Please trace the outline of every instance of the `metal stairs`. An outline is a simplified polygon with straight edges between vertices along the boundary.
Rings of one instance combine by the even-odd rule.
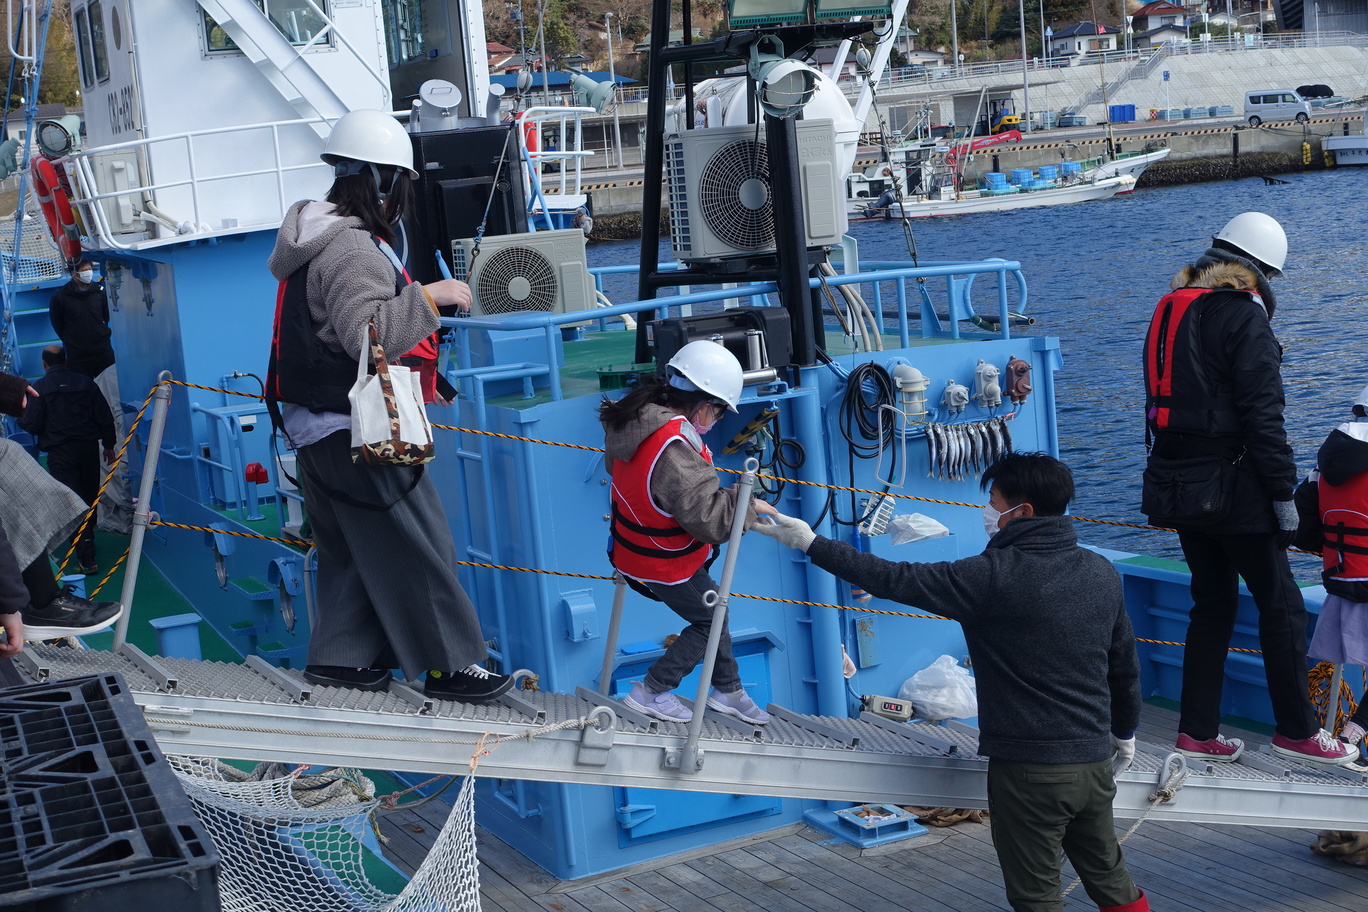
[[[280,30],[254,0],[197,0],[198,4],[224,31],[265,76],[278,93],[287,100],[303,119],[321,117],[334,120],[348,112],[347,106],[315,69],[305,55]],[[326,137],[331,128],[328,123],[316,122],[311,125],[321,137]],[[303,46],[304,51],[316,44],[316,38]],[[329,21],[323,33],[334,28]]]
[[[986,759],[977,755],[977,730],[960,724],[900,723],[867,714],[858,719],[804,716],[773,705],[774,721],[760,728],[708,711],[693,769],[681,770],[687,726],[649,720],[583,687],[575,695],[514,690],[493,704],[473,705],[430,700],[418,690],[396,681],[386,693],[311,686],[297,671],[277,668],[256,657],[234,664],[148,656],[130,645],[118,653],[29,644],[15,665],[32,682],[117,673],[122,676],[165,752],[193,756],[390,769],[433,774],[466,774],[479,751],[476,776],[829,800],[970,808],[986,806]],[[1149,816],[1156,820],[1354,830],[1362,827],[1364,799],[1368,797],[1368,768],[1326,768],[1248,749],[1239,763],[1217,765],[1188,761],[1186,781],[1169,802],[1150,804],[1172,758],[1166,747],[1141,743],[1132,769],[1118,777],[1117,817]]]

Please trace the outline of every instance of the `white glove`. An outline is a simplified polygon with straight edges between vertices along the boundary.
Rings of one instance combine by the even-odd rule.
[[[1135,756],[1136,748],[1135,738],[1119,739],[1114,734],[1110,736],[1111,745],[1114,751],[1112,762],[1113,775],[1116,776],[1124,772],[1131,766]]]
[[[815,539],[816,535],[809,525],[800,519],[779,513],[774,515],[772,523],[761,522],[752,527],[754,531],[772,538],[789,547],[805,552]]]

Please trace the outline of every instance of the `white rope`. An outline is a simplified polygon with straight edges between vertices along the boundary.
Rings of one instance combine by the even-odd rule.
[[[1184,756],[1175,752],[1168,754],[1160,770],[1156,790],[1148,796],[1149,807],[1129,828],[1118,840],[1118,845],[1127,841],[1131,836],[1159,805],[1173,800],[1187,779],[1190,771]],[[1081,883],[1081,877],[1076,877],[1072,883],[1059,894],[1062,900]]]

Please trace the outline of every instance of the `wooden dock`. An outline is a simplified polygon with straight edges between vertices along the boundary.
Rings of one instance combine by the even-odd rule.
[[[799,823],[578,881],[558,881],[490,833],[478,828],[481,888],[484,912],[904,912],[997,912],[1008,909],[987,824],[964,823],[865,851]],[[1368,907],[1368,868],[1353,867],[1311,853],[1316,831],[1306,829],[1175,824],[1144,822],[1122,847],[1136,882],[1149,894],[1153,909],[1168,912],[1364,912]],[[406,873],[413,873],[444,823],[451,806],[437,801],[380,816],[381,831],[390,839],[385,853]],[[1147,705],[1138,738],[1159,745],[1171,744],[1176,734],[1176,712]],[[1064,900],[1067,911],[1096,909],[1080,886]],[[1267,735],[1226,726],[1222,733],[1242,737],[1251,745],[1267,743]],[[1071,867],[1065,866],[1065,887],[1074,880]],[[1117,830],[1124,833],[1131,821],[1121,821]]]

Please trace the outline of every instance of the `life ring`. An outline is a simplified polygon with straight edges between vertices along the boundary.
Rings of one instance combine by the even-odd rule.
[[[48,227],[64,258],[71,264],[79,262],[82,254],[80,235],[69,199],[61,184],[53,164],[49,159],[40,156],[34,158],[31,168],[35,192]]]

